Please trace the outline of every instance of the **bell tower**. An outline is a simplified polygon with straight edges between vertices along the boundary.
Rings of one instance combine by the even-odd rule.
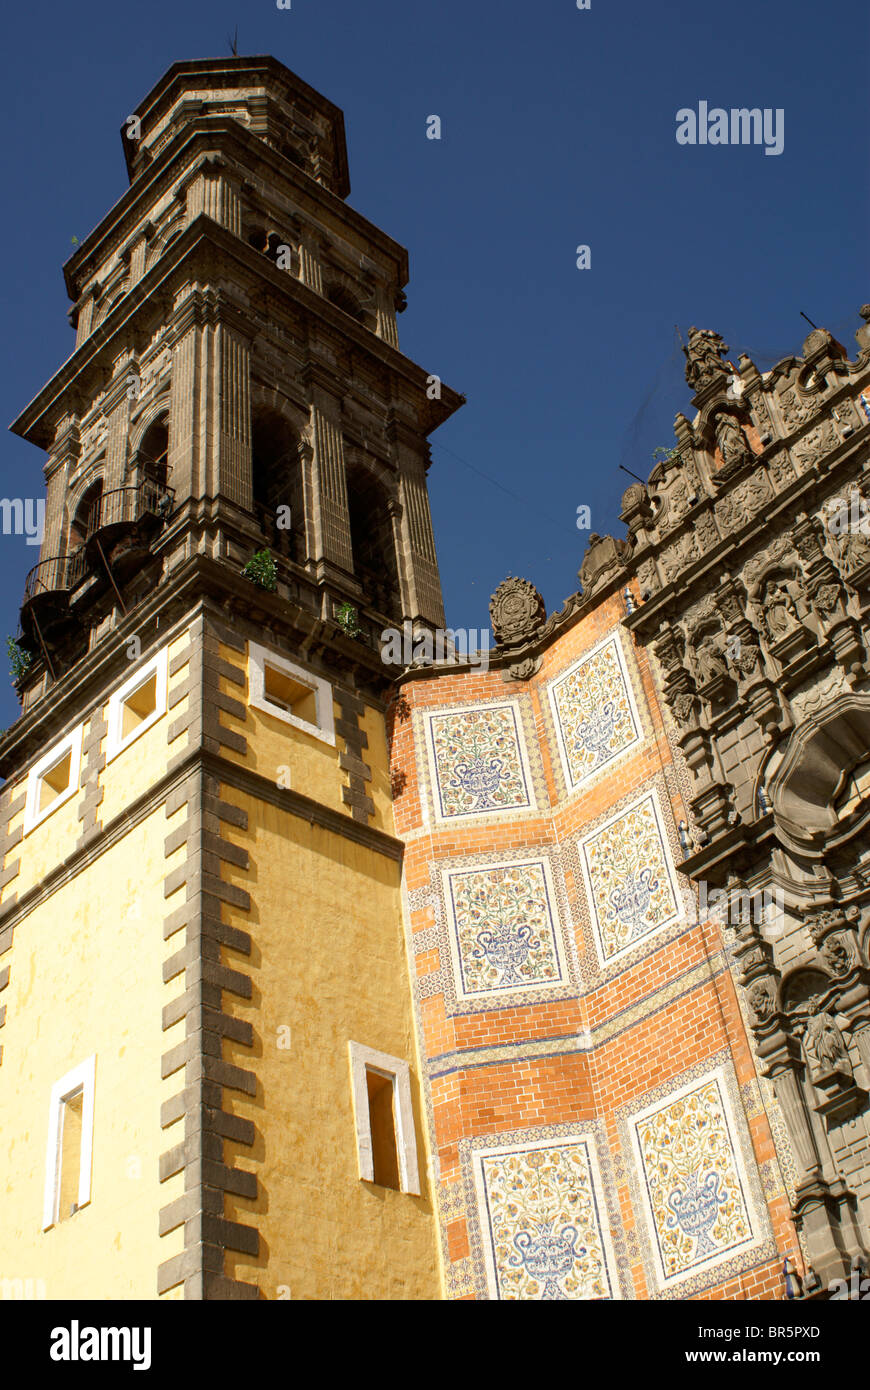
[[[20,628],[22,717],[1,738],[2,818],[0,1130],[8,1193],[0,1219],[0,1246],[14,1278],[45,1270],[48,1297],[438,1297],[437,1259],[401,912],[401,844],[393,830],[386,715],[390,684],[378,651],[384,626],[444,624],[427,491],[428,436],[463,399],[399,352],[396,322],[408,275],[407,252],[350,207],[343,113],[271,57],[175,63],[120,129],[131,186],[64,267],[77,347],[12,428],[47,453],[45,533],[39,563],[26,578]]]

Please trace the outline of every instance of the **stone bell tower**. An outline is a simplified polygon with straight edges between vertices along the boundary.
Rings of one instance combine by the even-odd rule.
[[[45,537],[39,563],[27,578],[21,615],[22,716],[0,741],[3,826],[0,1115],[7,1193],[0,1220],[1,1275],[19,1279],[43,1271],[49,1297],[438,1297],[437,1264],[399,897],[401,848],[393,830],[380,630],[404,620],[438,627],[443,613],[426,486],[427,437],[463,400],[399,352],[396,322],[408,273],[407,252],[350,207],[343,113],[271,57],[200,60],[174,64],[120,129],[131,186],[64,267],[77,347],[12,428],[47,453]]]

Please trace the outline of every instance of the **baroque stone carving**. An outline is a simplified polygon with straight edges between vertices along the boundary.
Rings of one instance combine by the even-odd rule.
[[[795,472],[788,455],[787,451],[781,451],[771,458],[768,467],[777,489],[782,489],[786,487],[794,480]]]
[[[686,359],[685,376],[688,384],[696,392],[719,382],[724,386],[728,378],[728,371],[722,359],[729,348],[719,334],[711,330],[700,330],[693,326],[688,331],[688,346],[682,347]]]
[[[699,685],[705,685],[719,677],[727,674],[727,665],[721,648],[709,633],[695,647],[693,651],[693,664]]]
[[[852,958],[847,939],[843,933],[834,933],[825,940],[820,949],[821,959],[834,976],[846,974],[851,969]]]
[[[810,1015],[806,1022],[803,1042],[813,1077],[835,1071],[839,1071],[851,1076],[852,1070],[847,1048],[840,1030],[827,1012],[822,1010],[818,1002],[814,1000],[810,1006]]]
[[[543,660],[539,657],[534,658],[530,657],[512,664],[503,672],[503,680],[508,681],[512,680],[523,681],[529,680],[540,668]]]
[[[764,606],[762,617],[768,636],[773,643],[778,642],[798,628],[799,622],[796,606],[784,580],[777,575],[766,581],[763,592]]]
[[[806,433],[792,448],[793,459],[799,464],[800,471],[806,471],[833,449],[839,441],[832,422],[826,421]]]
[[[546,609],[543,598],[534,586],[525,579],[509,576],[500,584],[490,600],[490,617],[496,643],[501,646],[517,645],[533,639],[546,620]]]
[[[844,530],[837,538],[838,562],[840,570],[844,578],[850,579],[865,568],[870,562],[870,539],[859,530]]]
[[[810,418],[813,413],[812,405],[805,402],[799,395],[795,386],[784,391],[779,398],[779,405],[784,420],[789,429],[793,430]]]
[[[632,546],[630,542],[616,539],[610,536],[601,536],[593,532],[589,536],[588,547],[578,574],[583,590],[584,596],[588,595],[595,587],[621,568],[631,554]]]
[[[772,1016],[776,1008],[776,1001],[773,983],[767,978],[753,980],[746,992],[747,1001],[753,1016],[752,1022],[756,1025],[763,1023]]]
[[[723,465],[714,479],[717,483],[723,481],[754,457],[741,427],[737,420],[729,412],[722,412],[715,419],[715,435],[722,455]]]

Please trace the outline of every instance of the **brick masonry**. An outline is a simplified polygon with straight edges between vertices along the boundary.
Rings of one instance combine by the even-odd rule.
[[[407,914],[428,1114],[435,1154],[448,1298],[780,1298],[782,1253],[799,1249],[790,1219],[786,1184],[755,1070],[722,938],[712,923],[693,924],[680,914],[684,889],[677,825],[686,816],[687,772],[664,724],[646,656],[620,625],[626,609],[617,594],[560,629],[532,680],[505,685],[499,670],[420,673],[405,682],[396,704],[391,738],[396,828],[406,843]],[[700,1140],[715,1134],[715,1163]]]

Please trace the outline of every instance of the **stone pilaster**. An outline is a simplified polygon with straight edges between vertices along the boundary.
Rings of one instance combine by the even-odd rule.
[[[343,440],[340,421],[340,403],[321,386],[314,384],[312,395],[312,432],[314,452],[313,482],[314,486],[315,559],[329,561],[348,571],[353,571]]]
[[[400,572],[404,573],[403,598],[407,616],[421,619],[435,627],[444,626],[444,613],[426,481],[424,461],[419,452],[419,440],[394,420],[388,428],[388,437],[393,447],[399,470],[402,514],[399,524],[401,543],[397,550],[400,562]]]
[[[314,238],[309,235],[303,235],[299,245],[300,267],[300,279],[310,288],[319,294],[323,294],[322,274],[318,247]]]
[[[190,293],[177,308],[173,320],[170,340],[173,358],[169,420],[169,443],[168,460],[176,504],[205,493],[204,442],[201,433],[201,417],[200,408],[208,349],[208,330],[204,325],[196,293]]]
[[[250,399],[250,352],[248,342],[235,333],[224,321],[217,327],[215,347],[218,368],[219,398],[214,404],[214,417],[216,421],[217,464],[216,493],[247,510],[252,508],[251,406]]]

